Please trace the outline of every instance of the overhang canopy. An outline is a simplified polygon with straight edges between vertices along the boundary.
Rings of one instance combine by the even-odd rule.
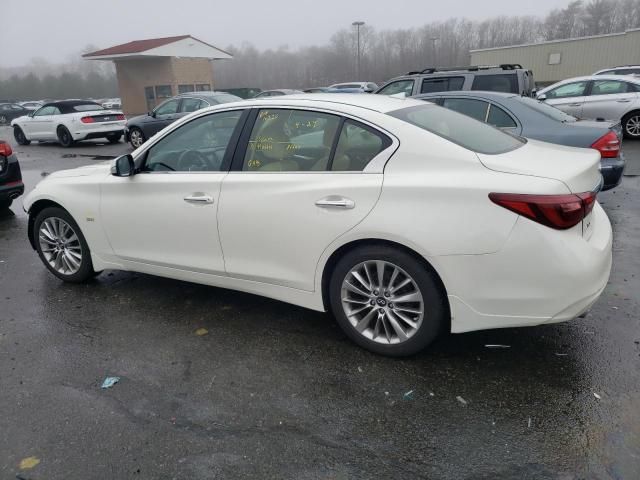
[[[89,53],[83,55],[83,58],[94,60],[115,60],[132,58],[153,57],[170,57],[193,58],[220,59],[231,59],[232,55],[225,51],[189,35],[181,35],[183,36],[168,37],[133,41],[101,50]]]

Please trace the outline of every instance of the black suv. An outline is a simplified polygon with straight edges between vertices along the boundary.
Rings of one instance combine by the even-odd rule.
[[[11,206],[13,200],[24,193],[24,186],[22,179],[21,172],[17,157],[13,153],[11,147],[7,142],[0,140],[0,210],[3,210]]]
[[[512,93],[524,96],[533,96],[535,92],[535,87],[532,70],[524,69],[520,64],[504,64],[495,66],[475,66],[463,67],[429,68],[419,71],[413,71],[391,80],[373,93],[387,95],[404,94],[408,96],[446,91],[477,90]]]

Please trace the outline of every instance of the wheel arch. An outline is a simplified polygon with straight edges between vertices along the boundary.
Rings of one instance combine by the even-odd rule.
[[[321,280],[321,292],[323,305],[326,311],[330,311],[329,290],[329,284],[332,272],[340,259],[347,253],[357,248],[365,246],[383,246],[398,249],[412,256],[425,268],[432,274],[438,285],[445,301],[449,323],[446,327],[450,332],[450,307],[446,289],[442,277],[430,262],[425,257],[406,245],[390,240],[375,238],[365,238],[351,241],[344,244],[337,248],[328,258],[324,265]]]
[[[65,207],[58,203],[52,200],[48,199],[40,199],[33,203],[29,209],[28,214],[28,235],[29,241],[33,249],[36,250],[36,247],[34,237],[34,227],[35,219],[40,212],[47,208],[51,207],[55,207],[60,208],[64,210],[71,215],[71,214]]]

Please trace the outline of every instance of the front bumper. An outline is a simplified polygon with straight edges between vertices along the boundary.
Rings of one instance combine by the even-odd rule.
[[[600,164],[600,169],[603,179],[603,191],[613,189],[621,183],[625,165],[624,155],[620,154],[620,156],[613,158],[602,158]]]
[[[571,320],[586,312],[598,298],[606,286],[609,278],[612,262],[612,232],[609,220],[601,206],[596,203],[591,220],[593,230],[589,238],[582,237],[582,225],[563,231],[553,230],[521,217],[517,221],[507,242],[501,250],[493,254],[437,257],[438,269],[442,274],[448,292],[452,316],[451,325],[452,333],[495,328],[530,326]]]

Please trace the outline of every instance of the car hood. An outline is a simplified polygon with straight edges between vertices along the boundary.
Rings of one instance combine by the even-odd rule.
[[[63,170],[52,173],[45,178],[45,180],[60,178],[66,178],[88,176],[102,176],[110,174],[112,161],[101,162],[93,165],[78,167],[73,169]]]

